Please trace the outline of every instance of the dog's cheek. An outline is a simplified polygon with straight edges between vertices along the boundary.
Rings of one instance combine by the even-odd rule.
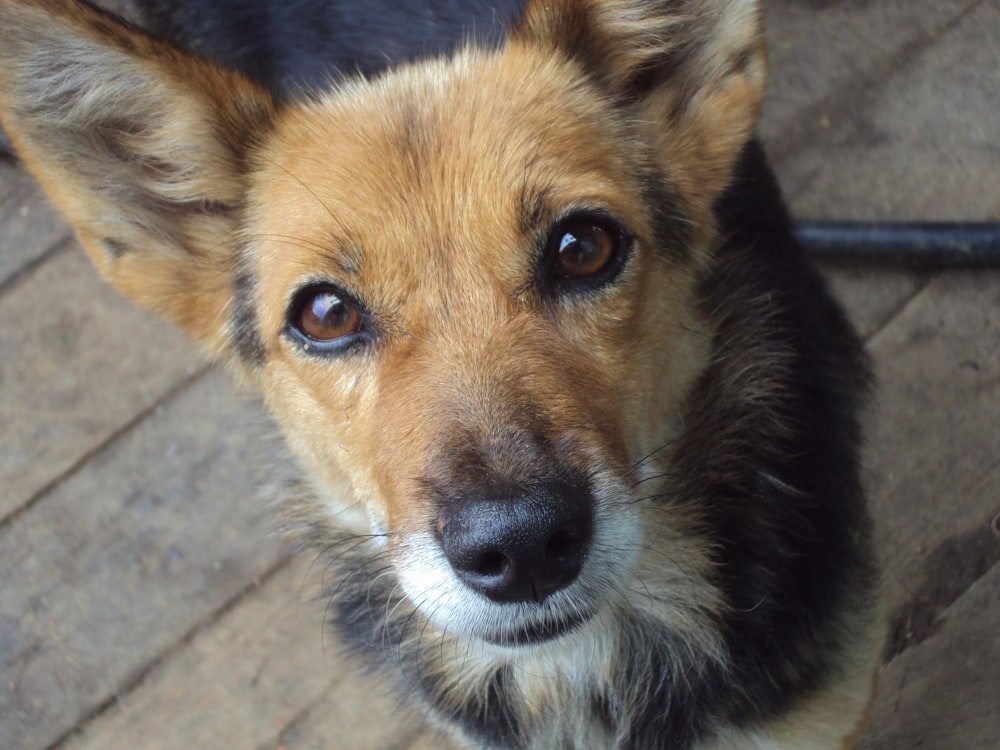
[[[374,400],[367,424],[357,443],[357,459],[365,464],[371,496],[376,496],[388,531],[403,538],[427,532],[434,527],[434,512],[430,490],[422,483],[428,474],[439,436],[446,434],[445,424],[448,418],[448,400],[437,400],[430,393],[431,388],[410,388],[394,378],[380,386],[380,390],[389,389],[391,395]]]
[[[264,375],[261,390],[269,410],[278,423],[288,445],[315,491],[318,511],[325,515],[318,523],[335,525],[360,533],[382,533],[387,523],[385,504],[373,481],[363,448],[376,388],[371,376],[360,367],[341,362],[299,361],[292,355],[271,363]]]
[[[579,392],[591,394],[590,402],[599,404],[605,423],[613,422],[632,462],[663,446],[679,428],[679,415],[684,398],[707,363],[710,335],[697,310],[695,288],[699,265],[693,260],[685,264],[647,251],[636,255],[633,268],[616,291],[583,305],[561,323],[565,334],[579,354],[580,372],[590,371],[598,382]]]
[[[660,449],[678,434],[685,397],[707,365],[709,354],[710,330],[698,311],[696,292],[697,268],[695,262],[684,266],[654,256],[643,273],[640,286],[636,291],[638,311],[632,323],[628,354],[628,374],[623,392],[622,420],[633,459]]]

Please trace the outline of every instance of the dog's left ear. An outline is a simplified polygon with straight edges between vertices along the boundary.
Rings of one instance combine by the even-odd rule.
[[[766,82],[766,57],[759,0],[532,0],[515,37],[529,43],[546,45],[580,66],[585,74],[619,105],[634,108],[636,121],[649,124],[644,136],[656,147],[687,195],[708,207],[729,182],[735,162],[754,130]]]
[[[270,96],[247,80],[157,40],[86,3],[69,0],[0,0],[0,120],[23,160],[70,222],[101,273],[134,301],[172,320],[217,353],[225,353],[233,332],[227,329],[236,273],[238,232],[247,185],[248,156],[257,140],[269,128],[275,105]]]

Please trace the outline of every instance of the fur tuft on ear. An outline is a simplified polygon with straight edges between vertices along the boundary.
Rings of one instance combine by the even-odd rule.
[[[702,205],[709,206],[729,182],[737,158],[753,134],[766,83],[766,53],[759,0],[533,0],[515,37],[527,43],[547,46],[581,67],[584,73],[620,106],[633,108],[636,121],[646,123],[645,137],[657,148],[664,164],[684,185],[684,189]]]
[[[245,162],[250,148],[272,119],[274,104],[268,94],[244,79],[180,51],[84,3],[67,0],[0,0],[0,120],[27,166],[75,228],[82,243],[102,273],[133,300],[173,320],[218,352],[225,348],[227,310],[234,282],[236,232],[245,190]]]

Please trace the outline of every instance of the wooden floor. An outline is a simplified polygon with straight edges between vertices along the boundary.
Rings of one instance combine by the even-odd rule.
[[[420,724],[352,672],[323,628],[324,603],[315,599],[323,567],[290,555],[271,531],[267,493],[270,434],[260,409],[173,331],[132,307],[97,279],[72,237],[13,159],[0,162],[0,750],[64,750],[437,748]],[[939,272],[845,267],[826,269],[868,342],[881,382],[870,422],[867,473],[885,566],[885,602],[893,629],[873,724],[858,746],[880,750],[1000,748],[1000,272]],[[774,71],[763,131],[794,211],[799,217],[1000,220],[1000,3],[996,0],[771,0],[769,7]]]

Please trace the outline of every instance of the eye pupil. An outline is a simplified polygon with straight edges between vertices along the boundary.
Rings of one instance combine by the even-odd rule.
[[[322,342],[331,341],[351,335],[359,330],[361,323],[361,315],[357,308],[331,290],[322,290],[311,295],[304,301],[297,321],[299,330],[311,339]]]
[[[586,277],[598,274],[608,266],[616,255],[616,240],[612,232],[600,225],[589,221],[581,221],[564,230],[560,239],[557,255],[558,268],[564,275],[572,277]]]

